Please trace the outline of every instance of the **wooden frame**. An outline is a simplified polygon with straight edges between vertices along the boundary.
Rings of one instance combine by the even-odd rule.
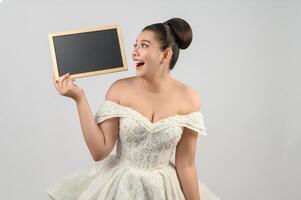
[[[116,24],[117,25],[103,26],[87,29],[80,29],[68,31],[52,33],[48,34],[49,43],[53,65],[54,74],[56,81],[61,76],[69,72],[70,74],[70,78],[78,78],[122,71],[128,70],[125,54],[120,25]],[[94,66],[91,65],[93,60]],[[102,63],[101,66],[97,63]]]

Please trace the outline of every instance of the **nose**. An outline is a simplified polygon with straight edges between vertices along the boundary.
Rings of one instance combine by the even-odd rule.
[[[134,50],[132,52],[132,56],[134,57],[138,55],[137,50],[136,52],[136,48],[134,48]]]

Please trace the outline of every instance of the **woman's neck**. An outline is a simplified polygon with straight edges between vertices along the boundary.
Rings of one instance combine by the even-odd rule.
[[[144,86],[146,90],[151,93],[160,94],[165,93],[169,91],[173,85],[173,80],[171,76],[169,75],[165,75],[167,76],[161,77],[148,78],[146,77],[141,77],[143,88]]]

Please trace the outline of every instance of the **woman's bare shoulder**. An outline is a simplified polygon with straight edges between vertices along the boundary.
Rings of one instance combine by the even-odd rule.
[[[181,96],[185,97],[185,103],[187,106],[188,113],[191,112],[198,110],[200,110],[200,96],[196,90],[192,87],[184,83],[177,80],[176,81],[175,79],[176,83],[180,89],[178,90]]]
[[[137,77],[133,76],[131,77],[127,77],[116,80],[111,84],[111,86],[118,87],[122,87],[126,86],[136,80]]]
[[[137,77],[125,77],[127,78],[122,78],[114,81],[109,87],[106,95],[105,98],[106,99],[114,101],[118,103],[120,102],[120,97],[121,99],[122,94],[127,92],[127,89],[129,89],[131,84],[135,79]]]
[[[114,83],[118,84],[122,86],[132,83],[138,79],[138,77],[136,76],[130,76],[132,77],[127,77],[116,80]]]
[[[183,93],[183,95],[187,95],[192,96],[197,95],[197,91],[195,89],[188,85],[178,80],[173,79],[176,84],[175,85],[179,88],[177,89],[181,89],[179,91]]]

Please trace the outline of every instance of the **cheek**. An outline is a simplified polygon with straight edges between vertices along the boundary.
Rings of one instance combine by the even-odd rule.
[[[158,54],[156,53],[149,53],[145,55],[145,58],[146,62],[155,64],[159,63],[159,58],[160,58]]]

